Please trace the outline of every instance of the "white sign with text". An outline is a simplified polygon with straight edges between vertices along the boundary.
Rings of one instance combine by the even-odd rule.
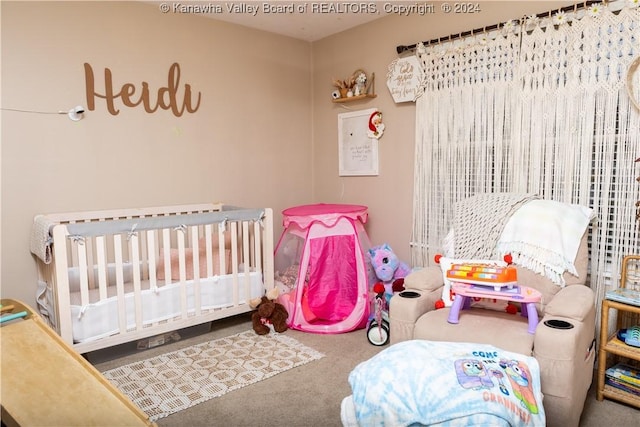
[[[422,94],[422,90],[421,86],[423,78],[423,73],[418,59],[414,56],[403,58],[397,58],[388,66],[387,85],[393,98],[396,103],[405,102],[413,102]]]

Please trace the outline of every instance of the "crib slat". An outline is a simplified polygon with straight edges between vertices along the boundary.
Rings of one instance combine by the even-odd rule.
[[[164,266],[165,274],[165,285],[171,284],[171,256],[170,252],[171,246],[171,240],[170,229],[166,228],[162,230],[163,242],[162,241],[163,247]]]
[[[185,234],[182,229],[178,229],[177,232],[178,260],[179,262],[179,277],[180,283],[184,283],[186,280],[185,239]],[[187,291],[186,286],[180,286],[180,296],[182,316],[183,319],[186,319],[187,315]]]
[[[70,246],[71,266],[78,266],[78,259],[77,246],[73,244]]]
[[[84,255],[79,254],[79,256],[83,256],[85,258],[88,268],[88,273],[87,277],[88,281],[88,289],[94,289],[97,287],[95,277],[95,270],[93,266],[95,265],[93,253],[93,238],[88,237],[84,239]]]
[[[145,242],[143,245],[144,250],[143,263],[143,274],[145,274],[149,282],[149,289],[157,295],[159,291],[158,288],[156,268],[156,257],[158,253],[156,246],[157,230],[147,230],[145,234]],[[154,313],[156,309],[156,300],[152,300],[151,306],[145,307]],[[154,327],[160,322],[154,322],[152,323]],[[144,271],[146,268],[146,274]]]
[[[149,259],[147,239],[148,233],[141,233],[139,236],[140,243],[141,263],[141,276],[143,279],[149,277]]]
[[[85,306],[89,304],[89,292],[88,272],[87,257],[85,239],[83,238],[79,238],[74,241],[74,245],[77,247],[79,273],[80,277],[80,285],[81,305]]]
[[[53,245],[55,261],[55,276],[54,280],[56,291],[53,296],[54,300],[54,310],[56,310],[56,317],[59,321],[58,326],[58,331],[61,336],[68,344],[73,345],[73,340],[70,298],[69,279],[68,268],[72,266],[68,263],[69,247],[74,245],[68,243],[68,233],[66,227],[57,224],[53,229],[53,235],[54,241],[59,243]]]
[[[249,227],[250,230],[248,238],[249,252],[249,258],[248,262],[252,267],[256,265],[256,261],[255,256],[256,256],[255,247],[255,229],[251,229],[252,223],[255,225],[255,222],[248,221],[250,222],[248,222],[250,229]],[[253,269],[253,267],[251,271],[255,271]]]
[[[244,295],[244,301],[247,302],[251,299],[250,294],[251,287],[250,285],[251,279],[250,274],[251,270],[250,255],[250,251],[251,247],[249,241],[250,234],[249,231],[249,221],[242,221],[242,242],[244,269],[243,279]]]
[[[219,274],[223,275],[227,274],[227,262],[226,252],[227,248],[225,246],[225,233],[228,232],[224,230],[220,225],[218,228],[218,246],[219,252],[218,250],[219,266]],[[231,243],[232,248],[235,243],[232,238]]]
[[[231,247],[231,271],[233,282],[233,305],[238,307],[239,301],[239,295],[238,266],[238,242],[237,223],[233,221],[230,225],[231,239],[232,244]]]
[[[157,288],[156,261],[156,255],[157,251],[155,241],[156,243],[156,235],[155,230],[148,230],[146,233],[147,250],[148,262],[148,275],[151,289],[154,290]]]
[[[253,236],[254,242],[254,261],[255,271],[262,271],[262,258],[261,247],[262,243],[261,238],[261,227],[259,221],[255,221],[253,224],[254,228]]]
[[[204,228],[205,243],[206,267],[207,277],[211,277],[214,275],[213,260],[213,244],[212,233],[213,229],[211,224],[207,224]]]
[[[191,229],[192,252],[193,266],[193,273],[194,281],[193,285],[194,289],[194,297],[195,313],[198,317],[201,313],[201,304],[200,271],[200,265],[199,267],[200,259],[199,254],[200,252],[198,235],[199,231],[197,226],[192,226]]]
[[[96,248],[96,252],[98,268],[98,278],[99,296],[100,300],[107,299],[107,261],[105,247],[105,236],[97,236],[95,239]]]
[[[129,246],[131,261],[133,264],[133,279],[135,314],[136,330],[141,330],[143,327],[143,320],[141,292],[140,269],[140,253],[138,233],[133,232],[129,236]]]
[[[127,331],[127,321],[125,297],[124,285],[123,264],[122,241],[121,235],[117,234],[113,236],[116,279],[116,290],[117,300],[118,320],[119,330],[122,335]]]
[[[199,250],[198,233],[198,229],[196,225],[189,227],[189,234],[185,233],[189,237],[190,245],[192,252],[192,271],[194,279],[198,279],[200,275],[199,268]]]

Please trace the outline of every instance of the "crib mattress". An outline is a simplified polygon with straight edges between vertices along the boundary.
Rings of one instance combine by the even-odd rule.
[[[141,290],[140,295],[143,327],[171,319],[182,314],[182,287],[185,287],[187,300],[188,314],[193,315],[196,311],[196,286],[200,287],[200,310],[222,309],[234,305],[234,287],[238,287],[238,304],[248,304],[250,299],[259,298],[264,291],[261,272],[251,272],[247,274],[240,273],[235,280],[233,275],[216,276],[202,279],[198,282],[191,280],[180,283],[174,283],[150,289],[149,281],[141,281]],[[82,305],[79,292],[71,292],[71,313],[73,325],[73,339],[75,343],[89,342],[119,333],[118,303],[115,285],[106,288],[108,298],[100,300],[98,289],[89,290],[89,304]],[[136,328],[135,308],[136,304],[132,283],[126,283],[125,289],[126,323],[128,331]]]

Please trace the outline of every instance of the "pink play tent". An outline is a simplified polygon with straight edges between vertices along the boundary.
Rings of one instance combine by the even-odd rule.
[[[293,207],[283,211],[283,222],[284,230],[275,250],[276,283],[280,292],[278,301],[286,307],[289,313],[288,324],[291,328],[303,331],[322,333],[339,333],[365,327],[369,316],[369,303],[370,269],[367,255],[370,243],[364,227],[367,219],[367,206],[332,204],[316,204]]]

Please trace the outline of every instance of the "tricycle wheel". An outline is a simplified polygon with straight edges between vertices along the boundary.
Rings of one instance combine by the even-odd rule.
[[[388,343],[389,339],[389,327],[387,322],[383,320],[380,326],[374,319],[370,324],[367,333],[367,337],[370,343],[377,346],[382,346]]]

